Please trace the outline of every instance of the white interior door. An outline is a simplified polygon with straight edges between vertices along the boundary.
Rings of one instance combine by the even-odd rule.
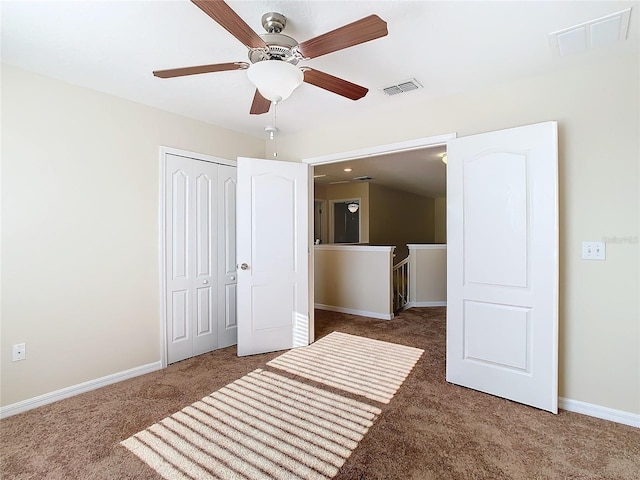
[[[309,345],[309,209],[309,168],[307,164],[258,159],[238,158],[237,236],[238,290],[238,356],[249,355]]]
[[[539,124],[449,140],[447,144],[448,165],[447,170],[447,381],[557,413],[558,339],[558,206],[557,183],[557,122]]]
[[[167,363],[172,363],[236,343],[237,335],[236,315],[235,204],[236,186],[235,177],[236,171],[235,167],[189,157],[184,154],[166,153],[164,157],[164,268]]]

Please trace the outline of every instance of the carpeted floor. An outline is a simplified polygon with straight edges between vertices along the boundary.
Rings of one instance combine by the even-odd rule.
[[[382,412],[377,406],[327,391],[323,386],[328,386],[383,403],[389,403],[425,350],[339,332],[332,332],[308,346],[287,351],[266,364],[270,367],[292,373],[296,378],[285,377],[283,372],[257,369],[120,443],[168,480],[260,480],[267,478],[278,480],[331,480]],[[308,379],[319,385],[310,385]]]
[[[410,479],[638,479],[640,470],[640,430],[634,428],[564,411],[554,415],[445,382],[445,308],[416,308],[403,312],[390,322],[322,311],[316,311],[316,338],[337,331],[419,348],[426,350],[388,405],[373,402],[381,411],[367,433],[334,477],[341,480]],[[163,478],[119,443],[125,439],[255,370],[277,371],[266,365],[283,352],[240,358],[235,357],[235,348],[231,347],[177,363],[164,370],[115,384],[0,421],[0,470],[2,479],[159,479]],[[323,385],[324,389],[362,402],[363,397]],[[300,378],[289,372],[289,378]]]

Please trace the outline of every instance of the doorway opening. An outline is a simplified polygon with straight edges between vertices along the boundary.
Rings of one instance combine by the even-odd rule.
[[[314,242],[320,237],[320,243],[356,243],[352,241],[341,240],[335,233],[340,228],[345,229],[344,212],[336,214],[333,205],[357,199],[360,228],[357,242],[364,245],[397,245],[397,253],[402,253],[407,248],[396,244],[403,241],[401,237],[411,236],[409,243],[425,243],[424,236],[433,238],[426,243],[446,244],[446,164],[443,159],[447,140],[455,138],[456,134],[447,134],[353,151],[302,160],[313,167],[314,187]],[[434,217],[426,220],[433,223],[433,232],[408,233],[424,216],[425,205],[417,206],[398,195],[392,196],[391,192],[399,192],[433,199]],[[383,232],[390,218],[396,222],[394,234]],[[324,214],[327,210],[323,201],[329,202],[328,215]],[[342,227],[335,224],[342,221]]]
[[[359,208],[361,200],[358,198],[353,199],[341,200],[331,200],[332,209],[331,212],[332,219],[331,237],[331,243],[342,244],[355,244],[360,243],[360,232],[361,228],[360,215],[361,209]]]

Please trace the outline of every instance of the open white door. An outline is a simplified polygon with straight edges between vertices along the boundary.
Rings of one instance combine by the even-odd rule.
[[[449,140],[447,144],[448,165],[447,170],[447,381],[557,413],[558,343],[558,205],[557,182],[557,122],[547,122],[533,125]]]
[[[305,164],[259,159],[239,158],[237,169],[237,243],[238,279],[238,337],[237,350],[239,356],[256,354],[309,345],[309,166]]]

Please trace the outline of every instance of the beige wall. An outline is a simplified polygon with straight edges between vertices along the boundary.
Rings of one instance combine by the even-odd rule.
[[[434,243],[439,244],[446,244],[446,197],[439,197],[434,199],[434,234],[435,238]]]
[[[393,248],[389,247],[356,246],[350,245],[320,245],[315,247],[314,262],[314,278],[315,304],[320,308],[358,314],[377,318],[390,319],[392,314],[392,279],[391,275]]]
[[[184,118],[3,66],[2,75],[2,405],[159,360],[158,268],[157,249],[158,144],[226,157],[265,155],[264,142]],[[639,227],[640,90],[639,59],[634,55],[586,66],[569,66],[561,71],[466,94],[417,102],[411,93],[379,102],[380,114],[340,123],[339,119],[320,129],[278,137],[279,158],[295,160],[450,132],[460,136],[551,120],[559,121],[560,175],[560,396],[640,415]],[[582,240],[608,240],[606,262],[580,260]],[[27,341],[27,361],[11,363],[10,345]]]
[[[447,293],[447,279],[446,275],[447,271],[447,254],[446,245],[425,245],[409,244],[410,258],[410,284],[409,300],[411,305],[418,306],[441,306],[446,305]]]
[[[326,185],[318,184],[314,184],[314,198],[317,199],[327,199],[327,187]]]
[[[2,211],[1,402],[2,406],[160,360],[159,277],[158,260],[159,146],[164,145],[227,158],[265,156],[263,141],[3,65],[2,70]],[[11,362],[11,344],[26,342],[27,360]]]
[[[394,263],[398,263],[408,255],[407,243],[433,243],[435,238],[434,225],[434,199],[392,189],[371,183],[370,188],[369,241],[370,245],[387,245],[396,246]]]
[[[639,227],[640,89],[639,58],[632,54],[585,66],[568,66],[559,72],[460,95],[417,102],[410,93],[381,101],[379,115],[334,122],[322,128],[294,135],[280,135],[278,156],[297,160],[452,132],[461,136],[557,119],[559,126],[560,256],[560,376],[559,393],[563,397],[636,414],[640,414]],[[605,262],[581,261],[581,241],[608,239]]]

